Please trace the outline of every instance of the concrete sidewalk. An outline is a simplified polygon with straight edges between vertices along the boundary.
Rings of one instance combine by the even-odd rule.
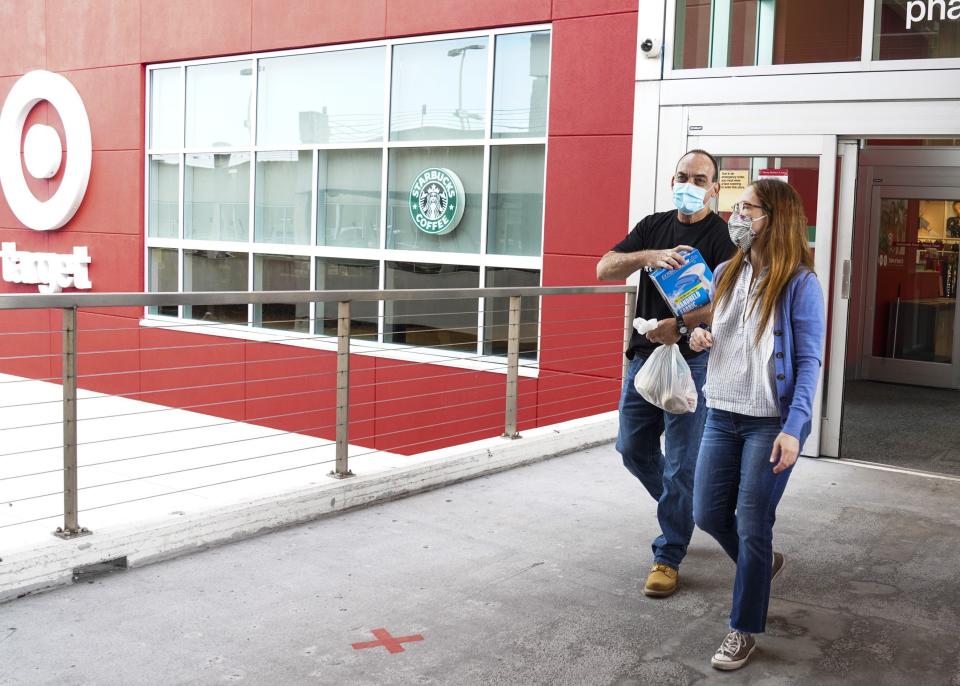
[[[712,671],[708,660],[724,634],[734,567],[713,540],[698,531],[681,572],[681,591],[667,600],[646,599],[641,593],[656,525],[654,504],[624,469],[611,444],[150,566],[0,605],[0,685],[41,684],[447,684],[641,685],[652,684],[960,684],[960,591],[957,586],[960,564],[960,483],[804,459],[798,467],[780,507],[776,546],[787,554],[787,567],[774,586],[768,629],[751,664],[729,675]],[[404,639],[402,652],[352,646],[375,640],[375,628]]]

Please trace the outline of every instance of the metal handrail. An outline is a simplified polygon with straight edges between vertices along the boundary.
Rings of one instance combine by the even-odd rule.
[[[341,479],[353,476],[348,463],[349,376],[351,347],[351,303],[358,301],[401,301],[470,298],[509,298],[508,307],[504,426],[503,438],[520,439],[517,428],[520,354],[519,347],[521,322],[522,298],[560,295],[624,294],[623,349],[629,347],[636,302],[636,288],[629,285],[604,286],[516,287],[449,289],[346,290],[308,291],[233,291],[174,293],[104,293],[0,294],[0,310],[35,309],[60,309],[63,317],[62,368],[64,523],[53,533],[65,539],[92,533],[78,523],[77,448],[77,313],[79,308],[197,305],[338,302],[336,390],[336,449],[335,468],[330,475]],[[624,379],[627,363],[625,359],[620,370]]]
[[[548,295],[607,294],[627,294],[635,292],[635,286],[613,285],[612,286],[510,287],[451,289],[342,290],[306,291],[219,291],[215,292],[167,293],[82,293],[76,292],[52,294],[0,294],[0,310],[19,309],[40,309],[82,307],[125,307],[132,306],[257,304],[362,301],[391,301],[431,299],[534,297]]]

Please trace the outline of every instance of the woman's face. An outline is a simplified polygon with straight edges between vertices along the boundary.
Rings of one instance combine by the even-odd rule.
[[[758,234],[767,227],[769,220],[768,213],[763,207],[752,186],[748,186],[741,195],[738,203],[739,213],[754,220],[752,226],[752,233]]]

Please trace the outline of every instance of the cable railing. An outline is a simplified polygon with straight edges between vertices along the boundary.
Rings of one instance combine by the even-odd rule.
[[[330,467],[329,478],[351,478],[351,461],[378,454],[411,455],[492,436],[517,439],[522,426],[539,426],[614,409],[626,365],[622,355],[632,330],[636,291],[630,286],[584,286],[580,287],[511,287],[418,290],[292,291],[162,293],[92,293],[0,295],[0,318],[17,311],[16,324],[0,328],[0,504],[6,515],[0,518],[0,533],[13,527],[62,518],[54,534],[65,539],[92,533],[79,522],[81,514],[215,488]],[[110,308],[277,304],[336,303],[336,335],[329,315],[307,320],[307,331],[293,331],[303,318],[270,321],[275,328],[153,316],[109,315]],[[431,301],[430,322],[407,343],[392,342],[384,333],[391,327],[419,326],[418,314],[389,314],[384,306],[377,321],[354,320],[353,303]],[[482,310],[444,312],[442,300],[477,299]],[[468,332],[458,322],[464,315],[478,319]],[[31,311],[46,311],[48,322],[61,322],[44,328],[43,315],[24,316]]]

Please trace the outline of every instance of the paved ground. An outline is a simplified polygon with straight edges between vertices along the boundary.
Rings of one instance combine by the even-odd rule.
[[[960,477],[960,424],[956,420],[960,407],[960,391],[953,389],[943,389],[864,381],[847,381],[845,385],[840,457],[950,475]]]
[[[774,586],[768,631],[753,662],[740,672],[721,674],[710,669],[709,658],[724,632],[733,568],[713,540],[698,532],[681,573],[682,590],[667,600],[650,600],[640,593],[656,524],[653,504],[621,466],[611,445],[139,569],[121,572],[0,606],[0,684],[294,684],[526,684],[560,685],[779,684],[960,685],[960,591],[957,584],[960,567],[960,484],[804,459],[794,476],[780,509],[777,545],[787,554],[787,567]],[[371,632],[381,627],[398,637],[421,635],[423,640],[403,643],[404,652],[390,653],[385,648],[353,649],[352,644],[375,640]]]

